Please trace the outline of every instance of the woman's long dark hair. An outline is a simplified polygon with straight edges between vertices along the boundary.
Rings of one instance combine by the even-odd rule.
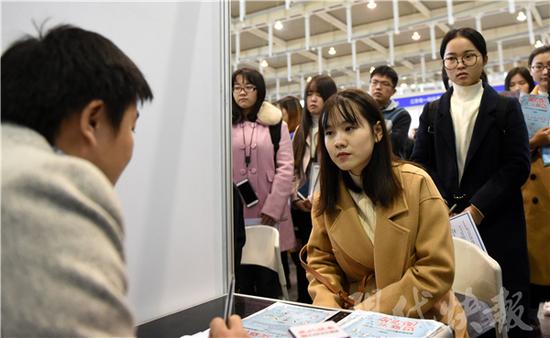
[[[287,111],[288,117],[288,123],[287,121],[289,132],[294,132],[299,124],[302,117],[302,112],[303,110],[301,105],[299,99],[293,96],[287,96],[274,103],[282,109],[283,107]]]
[[[235,71],[232,76],[232,88],[234,88],[237,76],[241,75],[245,79],[251,84],[255,86],[257,94],[257,99],[255,103],[252,108],[251,112],[245,117],[242,110],[238,105],[235,100],[232,93],[232,123],[234,124],[245,121],[245,119],[251,121],[256,121],[259,110],[261,106],[265,99],[266,92],[266,88],[264,79],[261,73],[253,69],[249,68],[242,68]]]
[[[332,96],[325,104],[320,120],[319,127],[320,161],[321,165],[320,172],[320,199],[317,217],[325,212],[334,213],[339,197],[339,181],[342,176],[345,185],[353,191],[363,191],[374,203],[389,207],[402,190],[399,180],[392,167],[394,162],[400,162],[392,156],[392,151],[383,115],[372,97],[360,89],[347,89]],[[340,170],[330,157],[325,144],[324,134],[328,124],[341,119],[353,125],[359,125],[359,115],[367,120],[374,136],[374,127],[378,122],[382,131],[382,138],[374,144],[373,152],[369,162],[362,172],[363,187],[357,187],[348,172]]]
[[[506,91],[510,91],[510,86],[511,80],[514,76],[518,74],[523,77],[526,82],[528,83],[529,87],[529,93],[530,93],[534,90],[535,85],[534,81],[528,69],[524,67],[515,67],[508,72],[506,76],[504,85]]]
[[[294,163],[294,168],[296,172],[301,173],[304,171],[302,162],[304,154],[306,150],[306,140],[310,132],[312,125],[312,118],[307,106],[307,97],[308,92],[315,91],[319,93],[325,102],[334,94],[338,91],[335,82],[330,76],[324,75],[317,75],[311,79],[305,89],[304,96],[304,107],[301,122],[299,128],[297,129],[293,139]]]

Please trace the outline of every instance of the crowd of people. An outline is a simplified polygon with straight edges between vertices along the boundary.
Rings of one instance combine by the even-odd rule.
[[[519,100],[498,94],[488,83],[484,70],[488,57],[485,38],[473,28],[449,30],[441,41],[440,54],[448,89],[439,99],[424,106],[414,144],[408,136],[412,116],[393,100],[399,76],[390,66],[378,66],[371,72],[369,90],[349,89],[338,91],[335,81],[325,74],[313,77],[304,90],[304,108],[296,97],[286,97],[274,103],[267,102],[265,80],[257,70],[244,68],[232,73],[232,147],[234,194],[237,290],[241,292],[276,298],[281,288],[272,270],[237,264],[245,241],[243,227],[247,224],[266,224],[279,229],[282,257],[291,257],[297,268],[298,301],[329,307],[373,311],[410,317],[434,318],[452,327],[456,337],[468,337],[466,314],[451,288],[454,276],[454,254],[448,216],[469,211],[491,256],[500,264],[508,310],[521,309],[507,328],[511,337],[532,336],[529,309],[550,298],[550,262],[545,247],[550,237],[550,167],[543,164],[541,148],[550,145],[550,127],[544,127],[529,137]],[[2,164],[2,336],[134,336],[135,326],[127,299],[122,214],[113,187],[132,156],[133,132],[138,118],[137,103],[153,99],[153,93],[140,70],[118,47],[101,35],[71,26],[59,26],[36,38],[29,36],[15,42],[1,56]],[[506,90],[548,96],[548,75],[550,68],[550,45],[534,49],[528,60],[528,68],[512,69],[506,79]],[[211,321],[211,337],[246,337],[240,318],[233,316],[226,322],[219,318]]]
[[[297,243],[294,247],[280,244],[288,280],[287,257],[291,257],[296,268],[298,296],[297,301],[332,307],[344,307],[417,317],[414,291],[428,292],[419,314],[433,317],[452,326],[457,336],[466,336],[464,311],[450,290],[454,275],[453,249],[449,227],[449,216],[467,212],[472,216],[490,256],[498,262],[502,269],[504,292],[509,306],[523,309],[515,319],[517,323],[508,323],[509,334],[514,337],[531,336],[530,315],[542,300],[550,300],[550,262],[543,248],[550,239],[550,167],[544,167],[540,148],[550,144],[550,127],[543,128],[529,138],[519,101],[509,95],[499,95],[490,85],[484,69],[488,59],[486,42],[482,35],[471,27],[450,30],[442,40],[440,48],[446,91],[438,100],[425,105],[414,138],[408,137],[412,116],[393,99],[399,77],[393,68],[385,65],[377,67],[371,72],[368,93],[354,89],[338,91],[335,81],[328,75],[316,75],[308,83],[303,94],[304,108],[296,97],[286,97],[274,103],[282,112],[283,120],[288,122],[293,154],[293,179],[288,179],[288,154],[259,153],[262,147],[273,148],[270,137],[256,138],[251,130],[244,136],[239,135],[243,122],[234,122],[233,166],[238,168],[244,159],[236,153],[248,151],[253,156],[264,156],[270,163],[254,172],[268,188],[258,188],[257,192],[261,207],[251,212],[250,217],[260,219],[267,212],[281,232],[281,243]],[[544,46],[533,51],[528,61],[529,68],[513,68],[504,81],[506,91],[547,96],[550,47]],[[234,104],[244,109],[247,98],[265,101],[265,83],[251,82],[234,82]],[[279,195],[278,203],[290,206],[291,216],[269,213],[270,204],[279,190],[291,191],[289,195]],[[280,290],[275,272],[264,282],[271,293],[263,294],[260,287],[243,291],[262,296],[273,296],[273,290]],[[252,68],[235,72],[255,73],[254,80],[262,79],[262,75]],[[234,181],[253,175],[238,172],[234,170]],[[441,307],[453,307],[453,316],[444,316]],[[277,177],[285,175],[284,186],[276,186]],[[257,147],[248,149],[244,139]],[[269,103],[254,101],[258,108]],[[267,128],[260,120],[255,128]],[[295,232],[287,232],[290,220]],[[250,93],[239,89],[250,85]]]

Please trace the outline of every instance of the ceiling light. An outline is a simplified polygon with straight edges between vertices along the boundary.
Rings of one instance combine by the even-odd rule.
[[[406,83],[401,83],[400,86],[402,88],[407,88],[408,86],[408,84]]]
[[[413,40],[418,41],[421,37],[420,35],[416,30],[411,37]]]
[[[264,68],[268,67],[269,64],[268,63],[265,59],[263,59],[260,64],[260,66]]]
[[[523,11],[520,11],[517,16],[516,18],[518,22],[519,21],[522,22],[526,20],[527,18]]]
[[[367,5],[368,8],[372,10],[376,8],[377,6],[377,5],[374,0],[369,0],[368,4]]]
[[[372,73],[374,71],[375,67],[373,66],[371,66],[369,70],[369,73]]]
[[[334,47],[330,47],[328,51],[328,54],[331,55],[335,55],[336,53],[336,51]]]
[[[282,30],[284,27],[281,21],[279,20],[277,20],[276,22],[275,20],[274,27],[277,30]]]
[[[312,78],[311,76],[308,76],[306,80],[306,82],[310,82]]]
[[[544,46],[543,42],[541,40],[537,40],[534,45],[535,48],[538,48]]]

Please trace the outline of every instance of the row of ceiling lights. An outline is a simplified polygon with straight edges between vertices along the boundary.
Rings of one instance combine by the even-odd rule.
[[[523,11],[519,11],[516,18],[518,22],[523,22],[528,18]],[[274,28],[279,31],[284,29],[284,26],[281,20],[277,20],[274,24]],[[378,6],[374,0],[368,0],[367,7],[372,10]],[[416,41],[420,40],[421,36],[418,31],[414,31],[411,37],[412,40]],[[333,45],[328,49],[328,54],[332,56],[336,54],[336,50]],[[544,45],[541,40],[536,40],[534,47],[536,48],[540,47]],[[261,67],[266,68],[269,64],[265,59],[261,61]]]

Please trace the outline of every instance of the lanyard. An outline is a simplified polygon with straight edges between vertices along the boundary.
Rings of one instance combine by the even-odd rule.
[[[251,161],[251,148],[253,140],[256,125],[256,121],[252,126],[252,130],[249,144],[247,147],[244,128],[244,124],[241,124],[241,128],[242,132],[244,148],[245,162],[247,169]]]

